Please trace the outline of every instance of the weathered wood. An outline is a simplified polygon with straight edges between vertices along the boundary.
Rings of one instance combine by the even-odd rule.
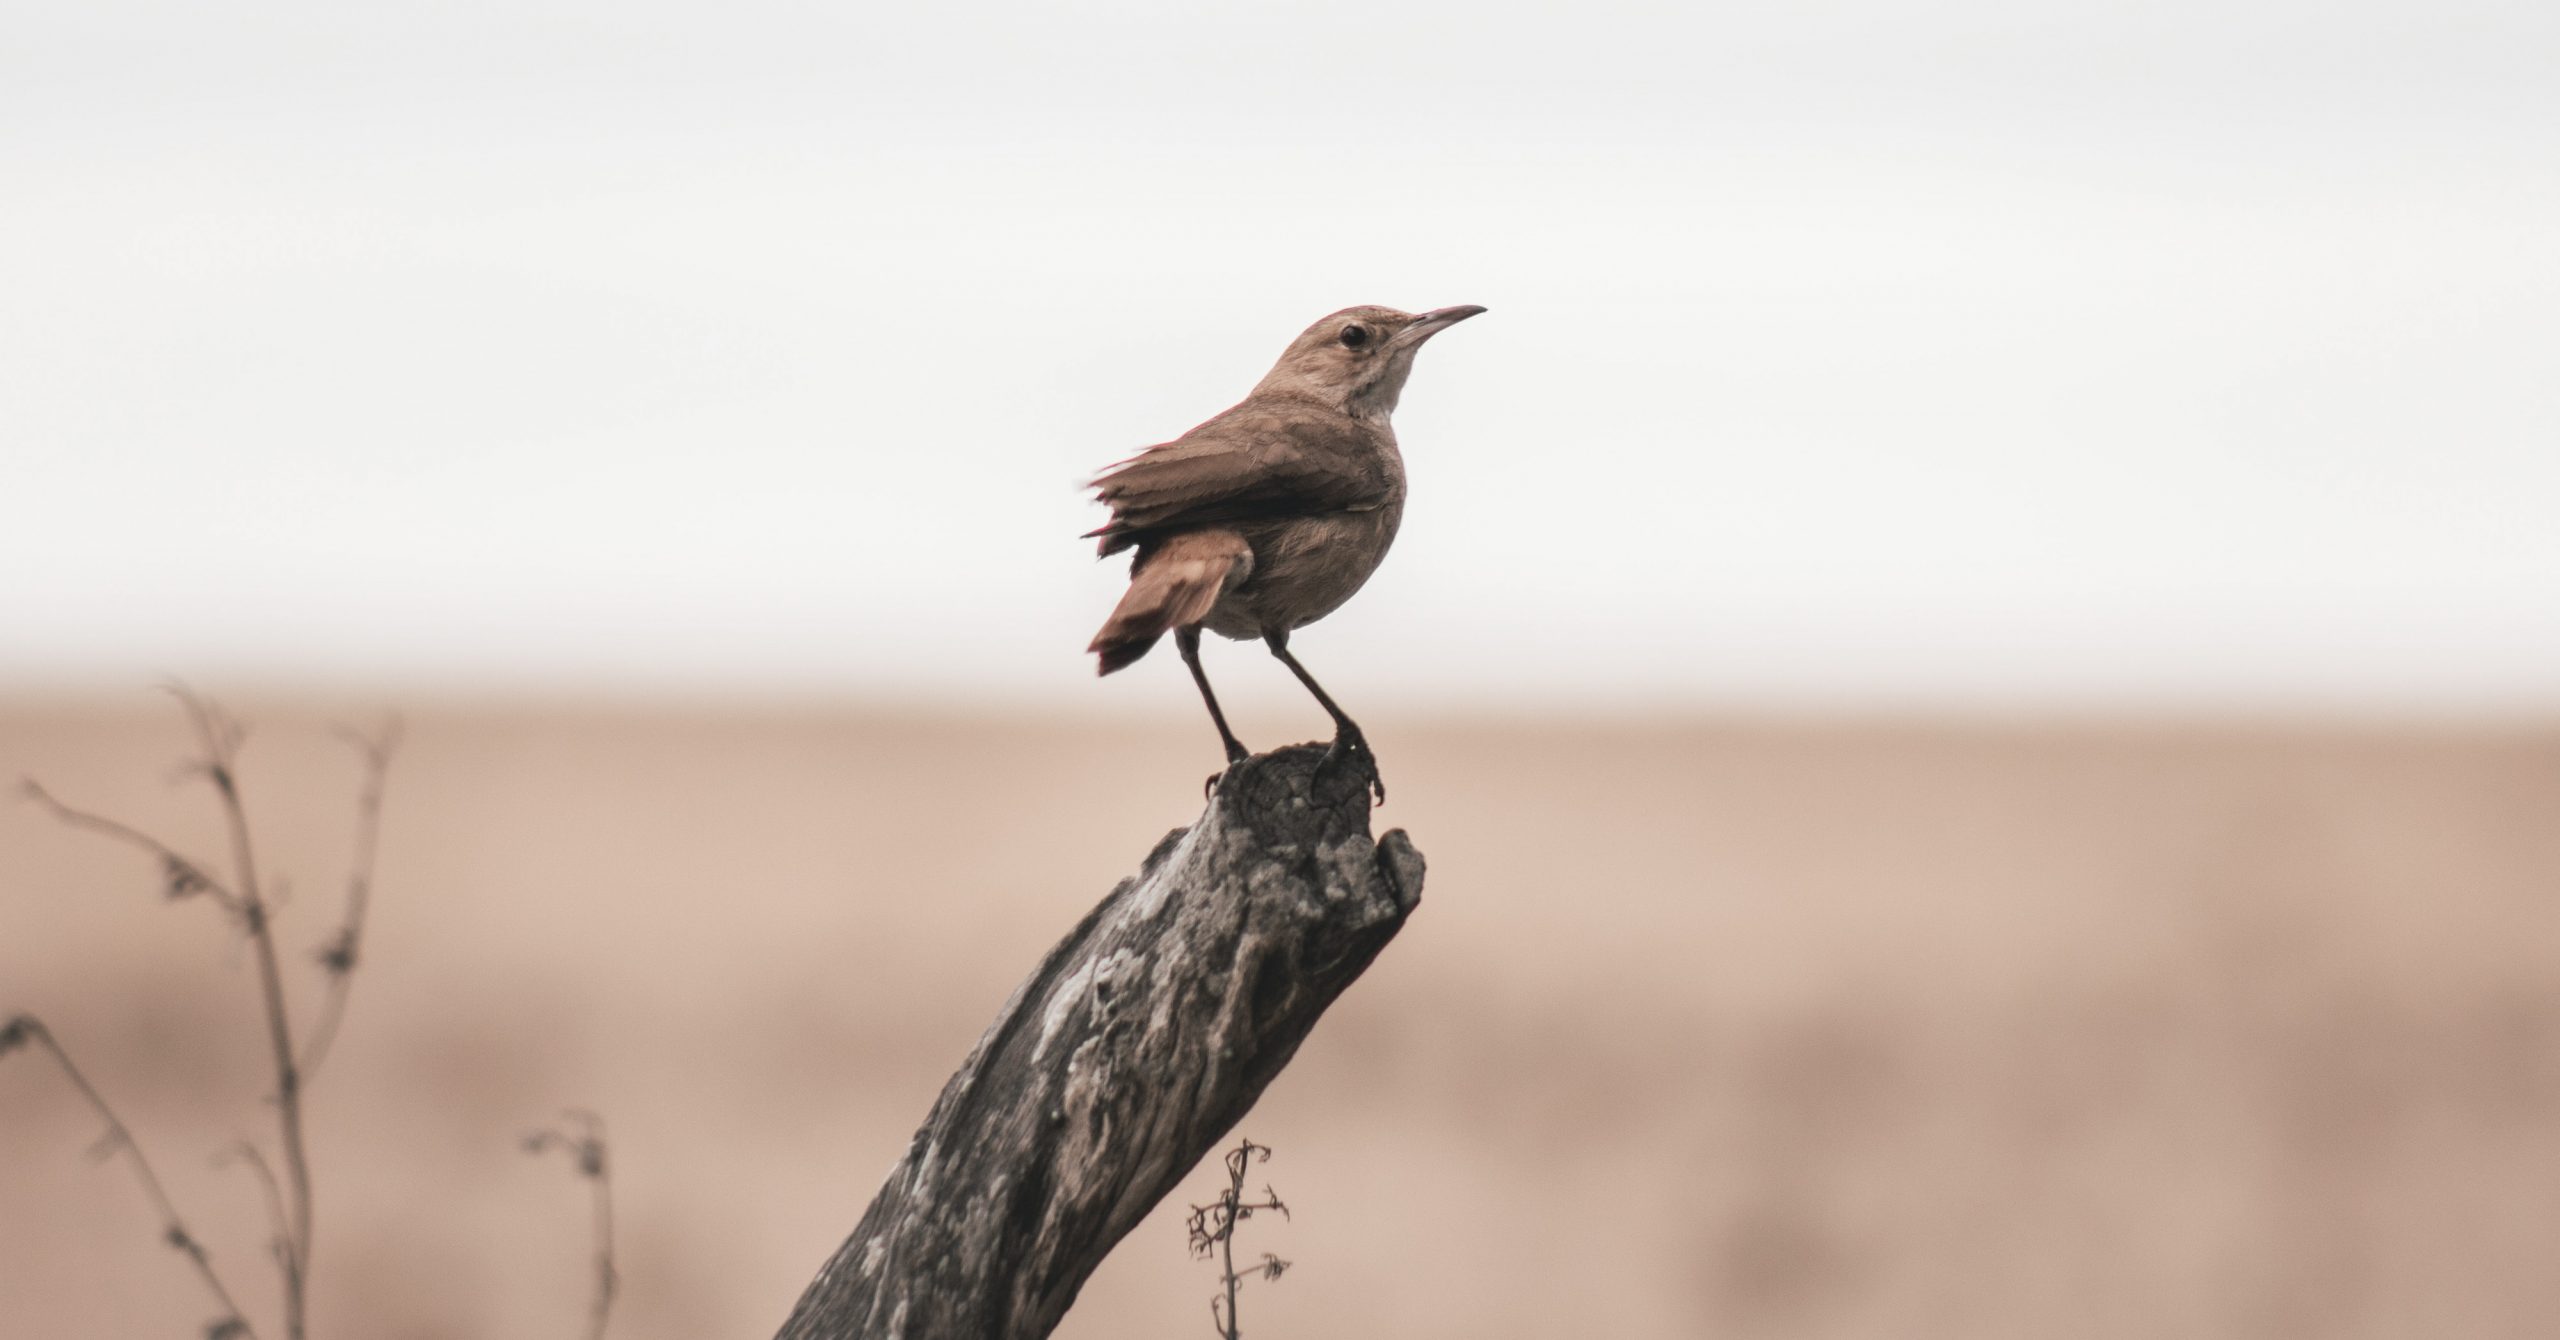
[[[1327,1008],[1393,937],[1418,902],[1424,862],[1400,830],[1369,838],[1369,762],[1359,754],[1321,766],[1322,748],[1302,745],[1255,757],[1230,770],[1200,821],[1167,837],[1021,984],[943,1093],[855,1230],[820,1271],[781,1330],[779,1340],[1021,1340],[1049,1335],[1102,1258],[1249,1109]]]

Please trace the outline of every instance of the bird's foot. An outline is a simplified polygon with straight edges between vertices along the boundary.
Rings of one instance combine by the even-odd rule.
[[[1219,783],[1234,767],[1250,758],[1250,751],[1240,742],[1230,737],[1224,741],[1227,758],[1227,768],[1208,775],[1204,781],[1203,798],[1213,796]]]
[[[1363,734],[1357,727],[1346,722],[1340,728],[1319,764],[1319,768],[1342,766],[1348,761],[1356,759],[1365,763],[1370,789],[1376,804],[1383,805],[1386,799],[1386,792],[1376,759]]]

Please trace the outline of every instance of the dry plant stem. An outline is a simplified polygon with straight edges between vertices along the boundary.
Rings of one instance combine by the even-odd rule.
[[[358,800],[355,840],[341,930],[319,958],[328,974],[328,994],[302,1055],[300,1074],[306,1087],[337,1037],[361,951],[376,860],[384,793],[389,766],[400,739],[400,724],[393,719],[372,735],[342,732],[364,758],[365,773]]]
[[[1371,768],[1364,753],[1328,761],[1322,746],[1295,746],[1238,762],[1221,777],[1207,814],[1157,845],[1137,877],[1122,881],[1023,981],[953,1078],[852,1233],[819,1272],[780,1331],[784,1340],[914,1337],[1031,1340],[1049,1335],[1103,1257],[1253,1105],[1325,1012],[1397,933],[1420,899],[1423,860],[1400,831],[1374,840],[1369,830]]]
[[[123,1153],[162,1220],[164,1241],[185,1255],[224,1312],[215,1329],[227,1324],[233,1334],[255,1340],[256,1334],[195,1234],[186,1226],[149,1161],[129,1129],[39,1019],[24,1014],[11,1021],[7,1031],[44,1049],[107,1129],[102,1149]]]
[[[203,867],[147,833],[112,819],[69,806],[52,795],[41,784],[30,778],[21,783],[25,794],[51,811],[59,820],[71,826],[105,834],[160,857],[166,869],[182,873],[228,913],[242,914],[242,900],[231,890],[211,877]]]
[[[233,1147],[232,1155],[249,1167],[262,1192],[272,1235],[271,1247],[280,1265],[287,1250],[288,1221],[281,1188],[273,1168],[261,1150],[252,1142],[244,1140]]]
[[[612,1196],[609,1172],[601,1171],[591,1179],[593,1187],[592,1210],[595,1243],[596,1289],[591,1309],[589,1340],[604,1340],[610,1313],[618,1290],[618,1274],[615,1263]]]
[[[366,760],[366,778],[358,803],[357,835],[345,922],[335,944],[320,957],[331,974],[329,999],[309,1053],[298,1057],[270,903],[260,882],[252,832],[238,784],[237,760],[244,733],[240,725],[214,703],[179,684],[169,688],[187,714],[202,754],[186,770],[203,776],[216,792],[225,824],[234,874],[228,884],[213,877],[204,866],[133,826],[66,805],[30,779],[24,790],[66,824],[109,836],[159,857],[173,898],[203,893],[238,921],[251,943],[273,1068],[283,1178],[262,1152],[245,1141],[238,1152],[261,1182],[274,1231],[274,1253],[283,1282],[285,1329],[288,1340],[304,1340],[313,1233],[313,1196],[302,1101],[306,1077],[335,1039],[363,929],[375,859],[385,778],[397,737],[396,723],[356,742]],[[235,1308],[232,1334],[248,1333]],[[201,1249],[190,1248],[202,1267]]]
[[[1267,1184],[1261,1201],[1247,1201],[1244,1196],[1245,1177],[1252,1162],[1269,1160],[1272,1150],[1247,1138],[1224,1157],[1230,1183],[1211,1204],[1191,1207],[1189,1230],[1194,1254],[1206,1256],[1214,1245],[1220,1255],[1224,1305],[1214,1295],[1209,1303],[1214,1327],[1223,1340],[1240,1340],[1238,1305],[1240,1285],[1245,1277],[1234,1269],[1233,1242],[1238,1224],[1260,1211],[1275,1211],[1289,1218],[1288,1208]],[[1291,1264],[1265,1252],[1265,1264],[1259,1271],[1268,1279],[1277,1279]]]
[[[594,1242],[596,1246],[596,1301],[586,1309],[586,1338],[604,1340],[604,1324],[614,1312],[614,1290],[623,1283],[619,1271],[614,1271],[614,1166],[604,1141],[604,1119],[575,1106],[560,1114],[569,1126],[535,1132],[525,1138],[525,1153],[541,1153],[545,1150],[563,1150],[589,1186],[595,1186],[588,1201],[594,1216]]]
[[[1234,1269],[1233,1256],[1234,1230],[1241,1201],[1247,1156],[1253,1146],[1248,1141],[1228,1163],[1231,1174],[1230,1186],[1225,1197],[1222,1229],[1218,1234],[1221,1253],[1221,1267],[1225,1292],[1225,1306],[1223,1319],[1218,1318],[1213,1299],[1213,1321],[1218,1321],[1224,1340],[1240,1340],[1238,1303],[1241,1278]]]
[[[619,1284],[616,1266],[609,1152],[601,1118],[588,1111],[573,1109],[563,1115],[573,1130],[564,1128],[538,1132],[525,1138],[524,1148],[535,1155],[556,1146],[569,1154],[579,1175],[590,1183],[596,1285],[589,1316],[588,1340],[603,1340]]]
[[[195,728],[204,757],[197,765],[217,792],[228,830],[237,879],[234,886],[256,961],[277,1085],[276,1100],[288,1202],[285,1241],[278,1257],[284,1277],[285,1327],[288,1340],[305,1340],[305,1309],[312,1225],[312,1194],[303,1123],[300,1073],[269,908],[260,890],[250,829],[237,784],[235,765],[242,734],[239,727],[214,705],[181,686],[172,688]]]

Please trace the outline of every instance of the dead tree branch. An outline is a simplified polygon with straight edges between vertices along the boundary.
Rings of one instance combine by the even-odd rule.
[[[856,1229],[819,1272],[780,1331],[781,1340],[959,1336],[1029,1340],[1049,1334],[1104,1256],[1250,1108],[1334,1000],[1365,970],[1418,903],[1424,862],[1400,830],[1373,842],[1368,828],[1371,769],[1358,753],[1327,763],[1323,748],[1302,745],[1255,757],[1229,769],[1201,820],[1168,836],[1020,985],[939,1099]]]

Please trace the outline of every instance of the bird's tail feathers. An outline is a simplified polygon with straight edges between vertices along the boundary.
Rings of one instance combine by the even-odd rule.
[[[1242,536],[1232,531],[1214,530],[1175,535],[1151,551],[1135,566],[1129,588],[1087,649],[1099,657],[1098,673],[1106,676],[1142,658],[1167,631],[1196,624],[1206,618],[1221,594],[1251,569],[1251,551]]]

